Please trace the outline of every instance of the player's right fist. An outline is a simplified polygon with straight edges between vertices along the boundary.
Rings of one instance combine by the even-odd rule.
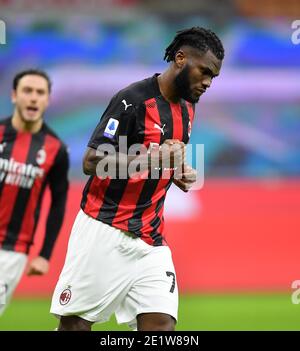
[[[177,168],[181,168],[184,163],[185,163],[186,153],[186,145],[182,142],[177,139],[168,139],[164,141],[164,142],[160,147],[160,157],[162,165],[163,169],[164,168],[164,164],[170,167],[171,169],[176,170]]]

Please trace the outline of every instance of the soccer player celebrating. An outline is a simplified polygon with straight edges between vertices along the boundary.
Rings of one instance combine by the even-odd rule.
[[[27,70],[17,74],[13,80],[12,101],[15,106],[12,117],[0,121],[0,314],[4,310],[25,269],[27,258],[39,217],[41,203],[46,185],[50,187],[52,201],[47,221],[45,238],[39,256],[30,261],[27,268],[27,275],[42,275],[48,272],[51,253],[63,221],[68,187],[67,173],[69,166],[68,153],[65,145],[43,121],[43,115],[48,106],[51,87],[51,82],[46,73],[38,70]]]
[[[178,296],[176,276],[170,250],[165,241],[163,234],[164,221],[163,214],[165,196],[172,182],[185,191],[189,190],[196,179],[194,170],[185,163],[185,145],[189,140],[195,105],[220,71],[224,53],[222,43],[212,31],[197,27],[178,32],[173,41],[166,50],[165,58],[171,65],[162,73],[135,83],[117,93],[110,102],[91,138],[83,162],[84,173],[90,176],[83,192],[80,211],[75,221],[70,238],[65,264],[54,292],[52,301],[51,312],[61,318],[58,330],[91,330],[92,323],[107,321],[114,312],[119,323],[127,323],[130,327],[143,331],[173,331],[177,320]],[[153,174],[158,169],[159,177],[135,177],[130,170],[130,163],[137,159],[141,170],[146,163],[146,172]],[[123,139],[126,135],[128,147],[137,144],[141,145],[149,151],[127,156],[121,151]],[[174,174],[176,162],[181,159],[181,176],[175,179]],[[115,177],[105,176],[104,159],[107,167],[119,174]],[[168,150],[170,168],[163,167],[165,154],[162,150]],[[125,168],[127,177],[121,177]],[[112,149],[117,153],[103,152]],[[171,176],[165,177],[165,170]]]

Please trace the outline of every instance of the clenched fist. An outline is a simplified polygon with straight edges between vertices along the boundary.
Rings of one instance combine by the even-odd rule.
[[[173,183],[179,187],[182,190],[186,192],[190,190],[195,182],[196,182],[197,176],[197,171],[190,166],[186,164],[183,166],[183,170],[182,174],[179,175],[179,177],[173,179]]]

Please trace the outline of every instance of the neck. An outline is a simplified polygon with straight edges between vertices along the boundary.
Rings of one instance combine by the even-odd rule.
[[[176,90],[174,82],[174,74],[169,67],[165,72],[158,76],[158,82],[160,91],[162,95],[166,100],[170,102],[177,103],[180,99],[180,98],[177,93]]]
[[[16,110],[15,109],[12,119],[12,124],[14,128],[18,131],[23,132],[38,133],[41,128],[43,123],[43,119],[41,117],[39,120],[31,122],[27,122],[22,119],[18,111]]]

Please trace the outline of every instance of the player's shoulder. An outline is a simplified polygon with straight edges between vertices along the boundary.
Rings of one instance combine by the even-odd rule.
[[[114,97],[114,99],[125,105],[131,104],[137,106],[145,101],[158,95],[159,95],[158,90],[156,84],[157,78],[156,76],[152,76],[139,81],[133,83],[118,92]]]
[[[44,121],[42,130],[45,135],[47,135],[51,137],[55,142],[59,143],[60,149],[68,151],[67,150],[68,148],[61,138],[54,132],[52,128],[50,128]]]

